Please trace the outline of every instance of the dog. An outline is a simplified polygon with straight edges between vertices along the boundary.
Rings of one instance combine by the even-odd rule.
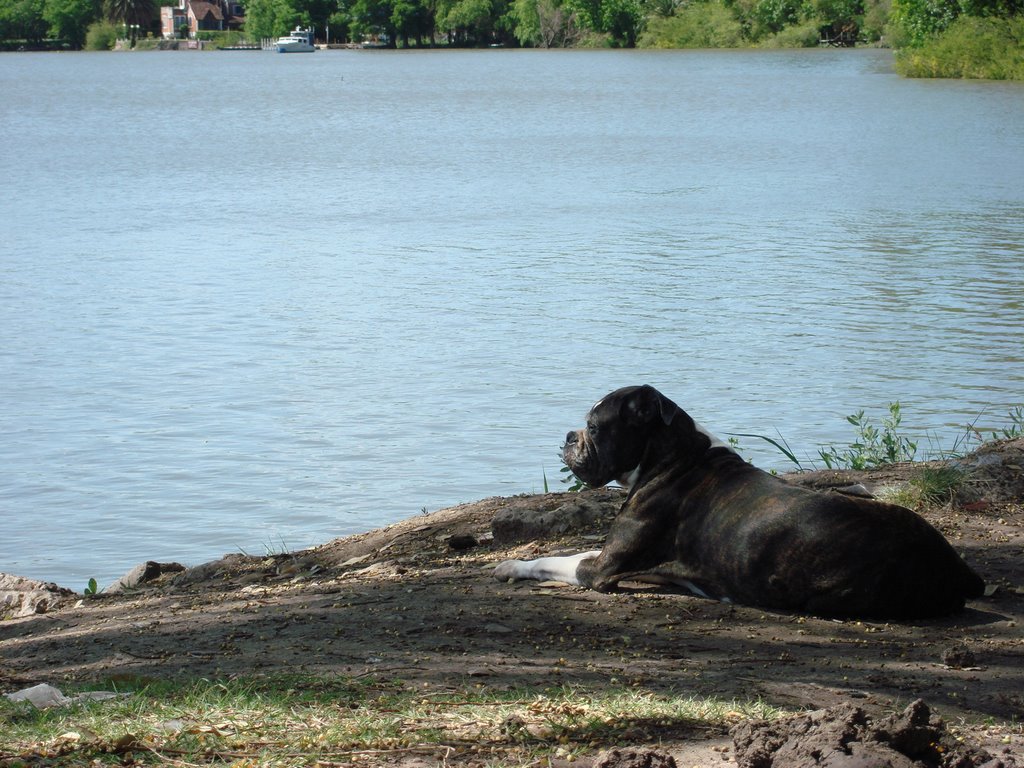
[[[565,464],[588,486],[599,487],[616,480],[629,491],[602,549],[565,557],[549,557],[531,561],[509,560],[496,567],[498,580],[555,580],[609,592],[624,580],[678,585],[701,597],[783,611],[838,618],[918,619],[949,614],[963,609],[966,600],[982,596],[984,583],[937,530],[911,510],[872,499],[797,487],[753,466],[695,422],[686,412],[651,386],[618,388],[595,404],[588,414],[585,428],[568,434],[562,451]]]

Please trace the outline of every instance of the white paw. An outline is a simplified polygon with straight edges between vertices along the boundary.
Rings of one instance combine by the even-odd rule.
[[[508,560],[501,563],[495,568],[494,573],[495,578],[500,581],[508,581],[521,578],[523,577],[518,574],[526,563],[520,560]]]

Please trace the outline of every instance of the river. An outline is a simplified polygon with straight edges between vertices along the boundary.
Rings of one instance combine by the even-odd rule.
[[[497,51],[323,51],[299,57],[252,52],[0,55],[0,174],[7,180],[0,198],[0,570],[82,588],[91,576],[104,585],[143,559],[203,562],[226,553],[292,550],[459,502],[560,487],[559,443],[601,395],[624,384],[653,383],[719,436],[740,432],[783,437],[805,464],[815,463],[818,445],[850,443],[855,434],[843,417],[863,408],[877,423],[897,399],[921,454],[955,447],[969,425],[1000,427],[1024,393],[1024,85],[900,79],[887,51]],[[787,469],[786,459],[766,443],[743,437],[740,450],[762,466]]]

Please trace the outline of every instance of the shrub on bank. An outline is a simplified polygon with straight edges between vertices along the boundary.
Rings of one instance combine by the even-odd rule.
[[[711,0],[707,2],[696,2],[686,6],[671,17],[655,17],[648,20],[647,28],[638,43],[640,47],[653,48],[733,48],[745,46],[742,26],[728,7],[720,0]]]
[[[820,44],[822,22],[813,20],[804,23],[788,26],[772,36],[761,41],[760,46],[766,48],[801,48],[816,47]]]
[[[91,24],[88,28],[86,34],[85,49],[91,51],[108,51],[113,50],[115,44],[118,36],[118,29],[113,23],[102,21]]]
[[[961,16],[943,32],[919,46],[902,49],[896,54],[896,68],[903,76],[914,77],[968,78],[1003,80],[1024,80],[1024,17],[988,18]]]

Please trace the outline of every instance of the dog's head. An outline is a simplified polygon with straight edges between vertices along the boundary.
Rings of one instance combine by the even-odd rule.
[[[722,444],[705,432],[678,406],[651,386],[646,385],[622,388],[611,393],[590,408],[584,429],[568,432],[563,450],[563,459],[574,475],[591,487],[600,487],[614,480],[628,488],[633,486],[646,466],[661,459],[651,455],[652,451],[677,453],[679,461],[691,460],[704,453],[714,444]]]

